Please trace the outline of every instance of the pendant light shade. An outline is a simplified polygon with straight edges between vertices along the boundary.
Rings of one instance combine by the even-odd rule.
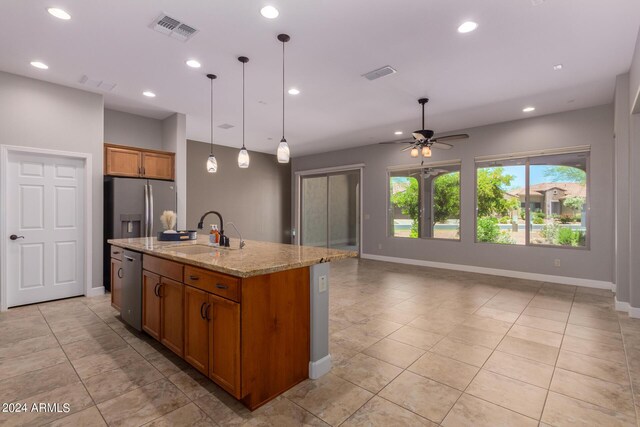
[[[277,158],[279,163],[289,163],[290,157],[290,150],[287,142],[285,136],[285,43],[290,40],[290,36],[286,34],[279,34],[277,38],[282,44],[282,106],[283,110],[282,121],[282,138],[278,147],[277,152]]]
[[[218,77],[213,74],[207,74],[207,78],[209,78],[211,87],[210,110],[211,115],[210,136],[210,154],[207,160],[206,165],[208,173],[216,173],[218,168],[217,161],[213,152],[213,145],[214,137],[213,139],[214,125],[214,118],[213,87],[213,81]]]
[[[249,166],[250,160],[248,151],[243,147],[240,151],[238,155],[238,164],[239,168],[248,168]]]
[[[210,173],[216,173],[218,167],[216,157],[212,154],[210,154],[207,160],[207,172]]]
[[[424,146],[422,149],[422,153],[423,157],[431,157],[432,154],[431,149],[429,146]]]
[[[249,154],[245,146],[245,65],[250,59],[244,56],[241,56],[237,58],[242,64],[242,129],[242,147],[238,155],[238,164],[239,168],[248,168],[250,161]]]
[[[283,139],[280,143],[277,150],[277,158],[279,163],[288,163],[290,159],[290,152],[289,147],[285,139]]]
[[[415,147],[411,149],[410,154],[412,158],[416,158],[418,157],[420,152],[419,151],[417,147]]]

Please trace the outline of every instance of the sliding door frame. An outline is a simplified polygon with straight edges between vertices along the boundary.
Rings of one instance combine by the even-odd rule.
[[[300,245],[301,227],[302,222],[301,217],[301,209],[302,205],[301,194],[301,185],[303,177],[314,176],[326,176],[338,174],[345,172],[359,172],[359,214],[358,253],[362,254],[363,232],[363,222],[364,216],[363,211],[364,179],[364,164],[353,164],[349,165],[309,170],[299,171],[295,171],[294,190],[294,201],[295,211],[294,232],[295,230],[294,244]],[[329,229],[330,225],[328,222],[327,226]]]

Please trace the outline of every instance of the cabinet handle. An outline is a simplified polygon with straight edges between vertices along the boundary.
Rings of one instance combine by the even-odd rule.
[[[114,251],[113,254],[116,255],[120,254],[122,252],[118,251]]]
[[[195,281],[199,280],[199,277],[194,275],[190,275],[189,278],[191,280]]]
[[[117,272],[117,274],[118,278],[122,279],[123,277],[123,269],[121,268],[119,268]]]
[[[209,309],[211,308],[211,304],[208,304],[205,310],[205,316],[207,317],[205,317],[207,321],[210,321],[211,319],[209,316]]]
[[[200,313],[201,317],[203,320],[207,320],[205,315],[204,312],[205,307],[207,303],[205,302],[203,302],[200,308]]]
[[[158,297],[160,297],[159,291],[160,283],[157,283],[154,288],[154,294]]]
[[[221,289],[228,289],[228,286],[223,284],[218,283],[217,285],[216,283],[216,288]]]
[[[143,166],[141,169],[141,173],[144,177],[145,173],[145,169]]]

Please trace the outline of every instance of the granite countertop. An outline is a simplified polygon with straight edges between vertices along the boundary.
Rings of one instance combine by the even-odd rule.
[[[120,247],[203,268],[239,277],[249,277],[309,266],[320,263],[347,258],[356,257],[357,252],[314,247],[246,240],[246,246],[242,249],[238,249],[238,239],[232,239],[231,248],[222,248],[208,247],[208,235],[200,235],[197,240],[187,241],[159,241],[155,238],[110,239],[107,243]]]

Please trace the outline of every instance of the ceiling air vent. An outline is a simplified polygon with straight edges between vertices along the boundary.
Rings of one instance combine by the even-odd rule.
[[[377,69],[362,75],[364,77],[368,79],[369,80],[374,80],[397,72],[397,70],[396,70],[390,66],[384,66],[384,67]]]
[[[199,31],[193,27],[182,22],[163,13],[159,16],[151,23],[150,28],[177,40],[185,42]]]
[[[90,87],[92,88],[101,90],[107,92],[111,92],[115,88],[116,84],[114,83],[90,77],[86,75],[84,75],[80,78],[79,83]]]

